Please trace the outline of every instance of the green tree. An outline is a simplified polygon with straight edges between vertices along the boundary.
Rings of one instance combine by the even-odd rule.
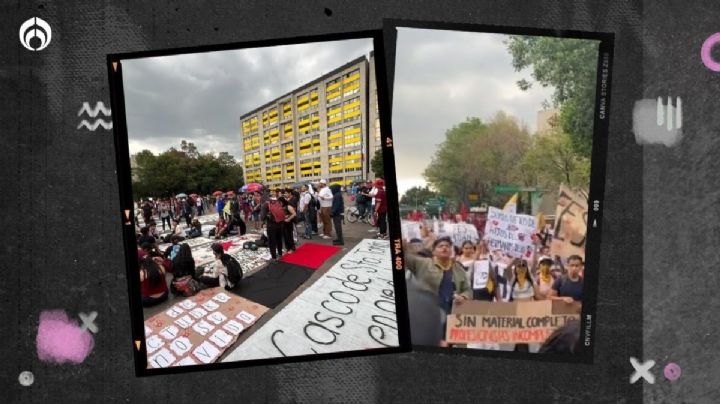
[[[517,72],[532,66],[532,78],[545,87],[550,85],[555,88],[551,103],[560,110],[560,127],[565,133],[569,134],[575,151],[582,156],[589,158],[591,154],[595,104],[598,51],[599,42],[581,39],[541,37],[512,36],[505,42],[513,59],[513,65]],[[530,89],[533,83],[523,78],[517,84],[521,90]]]
[[[370,167],[376,178],[384,178],[384,168],[382,152],[380,148],[374,155],[370,163]]]
[[[403,195],[400,200],[400,204],[404,205],[415,206],[422,206],[430,199],[438,196],[438,194],[427,187],[420,187],[416,186],[409,189]]]
[[[423,174],[428,183],[441,194],[456,202],[464,200],[469,193],[477,193],[482,201],[497,204],[504,202],[505,196],[495,194],[495,186],[513,183],[520,178],[519,163],[531,142],[527,128],[520,125],[516,119],[499,111],[491,121],[484,123],[478,118],[469,118],[446,132],[445,140],[439,147]]]
[[[557,128],[547,133],[541,134],[534,137],[531,146],[524,156],[519,166],[520,177],[523,184],[529,186],[537,185],[550,192],[555,192],[561,183],[568,185],[573,188],[587,189],[589,184],[590,166],[590,160],[578,154],[574,149],[571,137]]]

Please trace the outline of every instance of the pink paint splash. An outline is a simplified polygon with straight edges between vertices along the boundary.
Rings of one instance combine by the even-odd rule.
[[[75,364],[79,364],[83,362],[91,352],[94,346],[94,339],[90,332],[86,330],[82,330],[78,324],[77,320],[70,320],[64,310],[56,310],[54,311],[45,311],[41,312],[38,332],[36,340],[36,347],[39,359],[45,362],[63,363],[70,362]]]

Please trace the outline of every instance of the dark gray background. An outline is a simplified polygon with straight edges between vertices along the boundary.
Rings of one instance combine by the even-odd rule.
[[[19,0],[3,2],[0,11],[0,132],[3,247],[0,252],[4,275],[0,284],[2,353],[0,371],[5,400],[12,402],[196,402],[201,396],[212,402],[480,402],[640,402],[643,398],[643,383],[630,384],[630,356],[655,360],[656,385],[644,385],[644,399],[656,402],[717,402],[718,349],[713,346],[719,328],[703,314],[719,305],[701,295],[715,290],[717,229],[711,210],[719,195],[712,176],[718,162],[712,140],[720,122],[712,113],[717,106],[720,76],[705,69],[699,61],[701,41],[714,32],[720,20],[710,0],[692,8],[674,0],[666,7],[643,1],[441,1],[237,1],[218,5],[192,1],[44,2]],[[569,364],[420,353],[139,378],[134,373],[112,131],[77,129],[82,102],[110,104],[105,54],[112,53],[382,28],[382,18],[394,18],[612,32],[616,34],[606,181],[594,365]],[[76,316],[78,312],[98,311],[94,351],[82,365],[51,365],[38,361],[34,344],[40,311],[57,308]],[[685,139],[675,147],[637,145],[631,130],[633,101],[660,95],[685,96]],[[53,29],[52,44],[41,52],[29,52],[18,43],[19,24],[34,15],[45,19]],[[662,367],[671,360],[683,366],[684,375],[672,385],[662,377]],[[35,373],[35,384],[23,388],[16,379],[24,369]]]

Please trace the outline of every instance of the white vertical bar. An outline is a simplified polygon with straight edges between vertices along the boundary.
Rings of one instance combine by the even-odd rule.
[[[678,129],[682,128],[682,102],[680,97],[676,97],[676,128]]]
[[[664,111],[661,97],[658,97],[657,102],[657,116],[656,121],[658,126],[662,126],[664,122]]]
[[[672,131],[673,127],[673,108],[671,100],[671,99],[668,95],[667,109],[666,107],[667,117],[667,129]]]

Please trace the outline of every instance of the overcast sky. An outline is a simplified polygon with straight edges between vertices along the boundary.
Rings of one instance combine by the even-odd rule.
[[[202,153],[227,151],[238,160],[242,159],[242,144],[240,136],[240,116],[315,79],[363,55],[367,57],[373,48],[372,38],[215,52],[129,60],[122,62],[130,154],[147,149],[155,153],[163,152],[172,146],[179,148],[180,141],[184,139],[194,143]]]
[[[531,132],[535,132],[537,114],[542,108],[542,101],[550,99],[554,89],[535,83],[529,91],[521,91],[515,83],[522,78],[531,79],[531,68],[517,73],[512,65],[512,58],[503,42],[507,35],[468,32],[399,28],[397,37],[392,124],[398,185],[400,195],[413,186],[425,184],[422,174],[440,144],[445,138],[445,131],[469,117],[478,117],[487,121],[499,110],[514,116],[527,125]]]

